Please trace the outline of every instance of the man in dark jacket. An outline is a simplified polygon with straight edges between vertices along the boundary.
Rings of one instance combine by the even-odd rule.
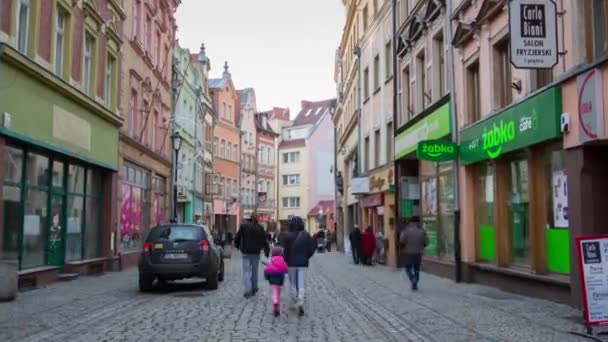
[[[267,258],[270,250],[264,229],[259,225],[255,223],[251,215],[244,215],[245,223],[241,224],[240,228],[235,237],[235,246],[241,251],[242,255],[243,265],[244,297],[248,298],[254,295],[258,292],[258,270],[260,258],[260,251],[263,251]]]
[[[362,234],[358,226],[359,225],[355,225],[354,230],[350,233],[349,237],[351,245],[351,249],[353,257],[353,259],[355,264],[359,264],[359,262],[362,257]]]
[[[301,218],[296,216],[291,219],[289,225],[289,232],[282,236],[282,240],[280,243],[284,249],[284,257],[289,269],[288,273],[290,286],[289,286],[291,302],[292,307],[298,308],[300,316],[304,314],[305,274],[309,264],[309,259],[315,254],[316,245],[308,232],[305,231],[304,222]]]
[[[406,272],[411,283],[411,287],[414,292],[418,289],[419,274],[423,250],[428,244],[428,239],[425,229],[424,231],[416,219],[411,219],[407,221],[404,221],[405,227],[400,235],[401,253]]]

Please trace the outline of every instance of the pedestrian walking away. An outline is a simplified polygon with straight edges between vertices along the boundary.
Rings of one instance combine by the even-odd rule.
[[[362,235],[358,225],[354,225],[354,230],[350,233],[349,237],[350,241],[354,264],[358,264],[361,260],[362,256],[362,248],[361,243]]]
[[[235,246],[240,250],[242,254],[244,293],[244,297],[248,298],[254,295],[258,292],[258,270],[260,258],[260,253],[262,250],[267,258],[269,254],[269,246],[264,229],[254,221],[253,217],[249,215],[244,215],[245,223],[241,225],[235,237]]]
[[[423,249],[428,245],[428,238],[425,230],[420,225],[417,219],[403,220],[404,228],[400,234],[401,256],[403,259],[403,263],[405,266],[405,271],[410,281],[412,290],[417,292],[420,275],[420,269],[422,258]]]
[[[304,315],[305,278],[309,263],[310,258],[314,255],[316,249],[316,245],[309,233],[305,231],[304,222],[300,217],[295,216],[290,220],[287,234],[283,235],[283,239],[280,243],[284,248],[284,254],[288,267],[289,284],[291,307],[297,309],[300,315]]]
[[[371,266],[372,264],[372,258],[374,254],[376,247],[376,240],[371,226],[368,226],[365,232],[363,233],[361,241],[363,258],[363,264]]]
[[[283,256],[283,248],[279,246],[272,247],[271,257],[265,268],[264,273],[265,279],[269,282],[271,290],[271,297],[274,317],[280,316],[280,304],[281,290],[284,283],[285,274],[288,273],[288,267]]]

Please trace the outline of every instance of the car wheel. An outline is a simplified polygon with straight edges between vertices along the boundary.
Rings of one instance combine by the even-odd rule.
[[[148,292],[152,290],[153,288],[154,277],[155,276],[141,273],[139,275],[139,287],[140,291],[144,292]]]
[[[207,279],[206,288],[209,290],[214,290],[218,289],[219,283],[219,272],[216,270],[212,270],[208,275]]]
[[[218,279],[221,282],[225,281],[224,280],[224,261],[222,258],[220,265],[220,269],[218,277]]]

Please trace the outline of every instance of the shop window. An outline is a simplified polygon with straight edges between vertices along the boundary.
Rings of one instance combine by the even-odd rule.
[[[45,264],[45,254],[47,238],[47,229],[49,222],[47,215],[48,201],[48,194],[46,191],[34,189],[28,189],[25,195],[23,224],[22,255],[21,268],[28,268],[41,266]]]
[[[67,221],[66,244],[66,260],[70,261],[82,259],[82,224],[84,217],[84,198],[80,195],[68,195],[67,210]]]
[[[12,262],[18,262],[19,238],[20,232],[22,225],[22,217],[20,216],[21,196],[21,188],[16,186],[4,185],[3,188],[3,207],[2,216],[3,220],[1,223],[3,227],[2,252],[2,259],[11,261]]]
[[[560,144],[549,146],[545,169],[546,175],[546,187],[551,190],[546,192],[547,206],[547,226],[545,232],[547,270],[550,272],[566,274],[570,272],[570,257],[569,248],[570,240],[568,226],[569,228],[568,191],[567,176],[565,168],[564,151]]]
[[[478,166],[477,194],[476,217],[477,230],[478,260],[491,261],[496,258],[495,242],[494,211],[494,165],[490,163],[483,163]]]
[[[22,179],[23,159],[23,151],[18,149],[6,146],[5,152],[5,156],[6,160],[5,169],[4,182],[15,184],[20,184]]]
[[[530,266],[530,238],[529,215],[529,185],[528,158],[526,153],[521,153],[511,157],[508,170],[509,174],[509,196],[507,197],[508,217],[508,221],[510,241],[510,259],[513,264]]]
[[[85,229],[85,258],[89,259],[99,257],[102,255],[101,250],[101,222],[100,213],[102,201],[100,199],[92,197],[87,197],[86,201],[85,216],[85,220],[86,224]]]
[[[48,186],[49,174],[49,160],[47,157],[34,153],[29,152],[27,156],[27,173],[26,180],[28,185],[37,186]]]
[[[150,217],[149,193],[150,183],[150,172],[127,162],[127,166],[127,176],[121,187],[121,246],[123,250],[130,250],[139,248],[143,236],[145,236],[145,230]]]
[[[63,189],[64,171],[64,163],[56,161],[53,161],[52,174],[52,185],[54,188],[58,188]]]

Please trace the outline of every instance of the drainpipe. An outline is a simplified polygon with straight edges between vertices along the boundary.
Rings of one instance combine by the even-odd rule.
[[[395,153],[395,134],[398,128],[397,120],[398,118],[398,89],[399,79],[397,50],[399,41],[397,33],[397,0],[392,0],[392,48],[393,87],[393,140],[393,153]],[[396,210],[394,227],[395,231],[395,247],[399,245],[399,234],[400,236],[399,226],[401,213],[400,212],[401,206],[400,183],[400,176],[398,172],[398,163],[395,159],[394,162],[393,170],[395,185],[395,206]],[[395,252],[397,251],[396,247]]]
[[[454,65],[454,60],[452,42],[452,27],[450,18],[452,11],[452,1],[446,1],[445,26],[446,38],[445,47],[448,61],[447,66],[452,67],[452,71],[447,73],[450,90],[450,104],[451,126],[451,134],[452,142],[458,144],[458,120],[456,108],[456,90],[453,67]],[[455,271],[455,282],[462,282],[461,238],[460,237],[460,220],[459,197],[459,160],[455,158],[453,168],[454,206],[454,249]]]
[[[358,130],[357,135],[358,133],[357,154],[357,168],[356,172],[358,177],[362,174],[362,166],[363,162],[361,158],[362,155],[361,150],[362,146],[361,135],[361,128],[362,106],[363,96],[362,91],[361,68],[361,50],[358,45],[355,49],[354,53],[357,57],[357,75],[358,83],[357,81],[358,95],[358,113],[357,118]],[[359,204],[357,201],[357,207],[355,211],[355,224],[359,225],[363,229],[361,226],[361,209]]]
[[[197,159],[193,161],[193,176],[192,178],[194,182],[193,187],[193,191],[191,191],[193,204],[192,207],[192,220],[194,223],[194,218],[196,215],[196,202],[197,196],[196,179],[198,156],[198,130],[199,110],[201,109],[200,100],[200,89],[196,89],[197,95],[196,100],[196,104],[194,130],[194,155]]]

